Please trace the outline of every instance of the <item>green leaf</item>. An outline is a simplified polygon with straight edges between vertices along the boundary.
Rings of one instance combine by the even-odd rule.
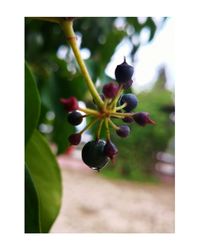
[[[61,177],[59,167],[56,161],[55,157],[51,151],[46,141],[40,133],[36,130],[35,130],[26,148],[26,162],[37,191],[39,200],[39,214],[40,218],[41,232],[46,233],[49,231],[58,214],[61,204]]]
[[[39,94],[37,88],[37,86],[35,82],[32,73],[26,62],[25,67],[25,145],[28,142],[35,128],[36,128],[40,112],[40,101]]]
[[[37,193],[33,182],[29,172],[27,166],[25,166],[25,233],[38,233],[40,232],[39,221],[39,203]]]

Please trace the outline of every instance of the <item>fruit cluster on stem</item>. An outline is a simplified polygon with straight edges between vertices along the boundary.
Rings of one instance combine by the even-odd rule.
[[[138,104],[137,98],[133,93],[123,94],[123,90],[130,88],[133,82],[132,77],[134,72],[134,68],[126,62],[126,57],[121,64],[116,67],[115,72],[116,82],[111,82],[104,85],[101,93],[98,92],[89,74],[85,64],[81,56],[79,49],[77,45],[76,36],[73,29],[73,22],[74,18],[70,17],[38,17],[37,19],[58,23],[64,31],[66,38],[70,45],[74,53],[74,55],[80,68],[82,74],[96,106],[96,109],[84,108],[79,107],[76,97],[64,98],[60,100],[68,114],[68,121],[71,125],[76,126],[80,124],[84,117],[91,117],[91,121],[80,132],[69,136],[69,142],[73,145],[78,145],[81,141],[81,137],[84,132],[89,129],[95,124],[98,123],[95,140],[89,142],[85,144],[82,150],[82,158],[85,164],[86,164],[91,168],[99,171],[103,167],[106,165],[110,158],[113,161],[118,152],[116,145],[111,141],[110,128],[114,129],[117,135],[123,138],[128,136],[130,132],[130,129],[128,125],[117,126],[112,120],[117,118],[126,123],[130,123],[134,122],[144,127],[147,124],[155,124],[155,122],[149,118],[149,114],[145,112],[132,112],[132,110],[136,108]],[[103,126],[105,126],[106,132],[106,139],[101,139],[101,133]],[[85,112],[83,116],[81,112]]]
[[[123,138],[128,136],[130,132],[129,126],[125,125],[118,126],[114,123],[113,118],[117,118],[120,119],[126,123],[130,123],[135,122],[142,126],[155,123],[149,118],[149,114],[144,112],[135,113],[131,111],[136,108],[138,104],[137,98],[133,93],[123,94],[124,89],[128,89],[132,84],[133,82],[131,78],[134,72],[134,68],[126,62],[126,57],[121,64],[116,67],[115,71],[116,83],[112,82],[108,83],[103,86],[102,93],[98,93],[91,79],[83,60],[82,59],[79,50],[77,46],[72,24],[72,20],[65,20],[62,24],[63,29],[70,44],[81,70],[82,74],[85,79],[86,83],[96,105],[96,109],[82,108],[78,106],[78,102],[74,96],[67,99],[61,99],[62,104],[64,105],[65,109],[69,111],[68,118],[69,123],[75,126],[80,124],[84,117],[91,117],[90,123],[78,133],[69,136],[69,141],[72,145],[76,145],[80,144],[82,133],[91,128],[94,124],[98,123],[95,139],[85,144],[82,150],[82,158],[85,164],[91,168],[99,171],[103,167],[106,165],[109,159],[114,160],[118,152],[116,145],[111,141],[110,128],[114,129],[117,135]],[[103,126],[105,126],[106,132],[106,136],[105,140],[101,138],[101,133]],[[84,112],[84,116],[79,112]]]

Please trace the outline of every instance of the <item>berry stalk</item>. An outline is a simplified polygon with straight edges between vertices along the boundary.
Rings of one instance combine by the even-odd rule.
[[[99,126],[97,132],[97,137],[96,135],[98,141],[100,138],[100,136],[102,128],[104,121],[104,119],[103,119],[101,120],[100,121]]]
[[[108,121],[112,127],[116,130],[120,129],[119,128],[118,126],[113,123],[111,119],[108,119]]]
[[[93,81],[92,81],[85,64],[81,56],[80,51],[77,45],[76,38],[76,36],[73,29],[73,22],[69,20],[64,20],[64,21],[60,23],[62,28],[69,43],[73,51],[78,64],[81,70],[82,74],[85,79],[86,83],[91,94],[99,108],[102,108],[104,104],[104,103],[101,98],[94,85]]]
[[[124,113],[114,112],[110,112],[110,116],[113,117],[122,118],[129,117],[134,115],[134,113]]]
[[[92,127],[98,120],[99,119],[96,119],[92,121],[87,125],[85,125],[87,126],[78,133],[80,134],[84,133],[84,132]]]
[[[122,109],[127,106],[127,103],[124,103],[124,104],[115,108],[115,111],[118,111]]]
[[[109,124],[108,123],[109,119],[107,117],[105,120],[106,133],[107,139],[108,140],[110,141],[110,135]]]
[[[87,108],[83,108],[79,107],[78,110],[83,112],[87,114],[87,115],[91,115],[98,116],[99,114],[99,112],[95,110]]]
[[[123,87],[121,84],[118,90],[118,93],[117,94],[110,104],[109,107],[110,105],[110,107],[115,109],[115,107],[119,98],[123,92]]]
[[[60,24],[61,18],[59,17],[30,17],[31,19],[35,19],[44,21],[56,23]]]

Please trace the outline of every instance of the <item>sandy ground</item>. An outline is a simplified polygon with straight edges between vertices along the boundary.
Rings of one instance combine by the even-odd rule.
[[[81,161],[77,160],[69,164],[74,167],[70,168],[66,167],[61,158],[63,185],[63,202],[60,213],[51,230],[52,233],[174,233],[174,186],[165,184],[160,185],[138,183],[125,181],[113,180],[103,178],[96,172],[88,170]]]

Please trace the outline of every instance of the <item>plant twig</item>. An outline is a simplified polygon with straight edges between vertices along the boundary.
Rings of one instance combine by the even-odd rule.
[[[93,81],[92,81],[85,64],[81,56],[80,51],[77,44],[76,37],[76,36],[73,29],[73,22],[70,20],[63,20],[60,24],[70,45],[74,53],[76,59],[78,63],[81,70],[82,74],[85,79],[85,80],[90,92],[99,108],[102,108],[104,105],[104,103],[101,98],[94,85]]]
[[[28,18],[39,20],[51,22],[60,24],[62,18],[60,17],[30,17]]]

